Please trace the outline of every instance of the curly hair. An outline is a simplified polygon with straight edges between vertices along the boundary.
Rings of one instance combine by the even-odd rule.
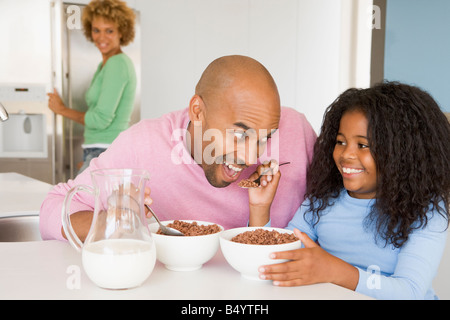
[[[396,82],[384,82],[367,89],[350,89],[341,94],[328,108],[324,116],[321,132],[314,147],[314,157],[307,174],[307,187],[305,198],[309,200],[309,208],[305,214],[312,213],[312,223],[318,223],[322,210],[332,205],[344,187],[342,178],[333,159],[333,153],[341,118],[346,111],[358,110],[364,113],[368,121],[368,139],[371,153],[375,161],[377,172],[376,200],[366,220],[366,226],[375,224],[378,237],[398,248],[404,244],[412,231],[426,226],[429,209],[435,210],[447,220],[447,228],[449,219],[450,183],[450,124],[434,99],[420,88]]]
[[[95,17],[101,17],[116,24],[118,27],[119,32],[122,36],[120,41],[120,45],[126,46],[134,40],[135,34],[135,14],[131,8],[129,8],[125,2],[118,0],[93,0],[83,9],[82,20],[84,34],[87,39],[92,42],[92,22]]]

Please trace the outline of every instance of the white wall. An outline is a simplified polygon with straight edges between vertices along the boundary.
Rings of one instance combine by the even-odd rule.
[[[158,117],[165,113],[187,107],[201,73],[212,60],[223,55],[234,54],[248,55],[262,62],[272,74],[279,87],[282,105],[293,107],[306,115],[317,132],[320,127],[324,110],[343,90],[351,86],[367,87],[370,82],[370,51],[371,29],[364,24],[369,18],[368,7],[372,5],[372,0],[163,0],[136,0],[136,8],[141,11],[142,31],[142,93],[141,118]]]
[[[215,58],[230,54],[243,54],[256,58],[266,66],[277,82],[283,105],[292,107],[305,114],[315,129],[319,130],[325,108],[345,89],[352,86],[364,87],[369,86],[371,30],[364,25],[370,16],[367,10],[373,0],[128,0],[129,5],[141,11],[142,82],[141,109],[141,118],[158,117],[168,112],[186,107],[194,92],[194,88],[203,70]],[[50,20],[42,17],[49,17],[49,0],[2,0],[0,15],[12,15],[16,17],[13,25],[5,25],[0,22],[1,31],[0,38],[4,46],[0,52],[0,82],[45,83],[51,89],[51,65]],[[17,15],[17,11],[32,10],[32,15]],[[12,54],[21,58],[12,60],[5,58]],[[32,16],[31,20],[23,21],[22,16]],[[86,3],[90,0],[76,0],[71,2]]]
[[[51,81],[51,48],[50,25],[50,8],[48,0],[21,0],[17,1],[7,0],[0,0],[0,40],[1,44],[0,55],[0,83],[8,84],[12,83],[17,84],[31,83],[49,85]]]

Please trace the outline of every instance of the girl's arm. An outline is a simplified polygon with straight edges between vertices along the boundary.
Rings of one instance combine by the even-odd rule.
[[[428,295],[432,286],[432,282],[437,272],[446,243],[447,231],[447,220],[436,212],[430,212],[427,227],[415,230],[410,236],[408,241],[400,250],[394,272],[390,275],[386,275],[377,267],[376,262],[365,270],[353,266],[321,249],[315,242],[317,238],[315,231],[303,218],[303,214],[308,205],[304,204],[298,210],[287,228],[291,228],[295,225],[309,234],[293,230],[302,241],[304,248],[291,251],[274,253],[273,259],[289,259],[293,261],[269,266],[262,266],[260,270],[262,279],[272,279],[276,285],[285,286],[292,286],[324,282],[330,282],[378,299],[415,299],[434,298]]]
[[[369,271],[359,269],[359,281],[356,291],[379,299],[414,299],[435,298],[432,296],[426,296],[427,292],[432,286],[432,282],[437,273],[438,268],[444,251],[448,231],[446,229],[448,221],[435,211],[429,217],[427,226],[422,229],[418,229],[411,233],[407,242],[402,246],[398,255],[397,263],[393,274],[388,276],[382,275],[376,265]]]

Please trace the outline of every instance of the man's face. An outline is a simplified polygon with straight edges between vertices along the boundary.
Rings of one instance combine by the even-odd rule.
[[[256,164],[258,158],[264,151],[268,139],[278,128],[280,116],[280,110],[278,94],[272,92],[266,88],[249,85],[230,88],[223,94],[207,101],[199,97],[205,108],[204,119],[202,123],[202,158],[201,165],[210,184],[216,187],[225,187],[238,180],[242,170],[251,165]]]

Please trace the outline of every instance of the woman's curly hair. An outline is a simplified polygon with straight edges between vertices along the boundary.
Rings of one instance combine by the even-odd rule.
[[[90,41],[93,41],[92,36],[92,22],[95,17],[102,17],[106,20],[114,22],[118,27],[119,32],[122,36],[120,41],[120,45],[126,46],[134,40],[135,32],[135,14],[131,8],[129,8],[125,2],[118,0],[93,0],[83,9],[82,20],[83,28],[85,37]]]
[[[427,225],[427,214],[432,208],[449,221],[450,177],[450,124],[434,99],[427,93],[416,87],[396,82],[385,82],[368,89],[350,89],[341,94],[328,108],[325,114],[320,134],[314,148],[314,156],[307,175],[307,189],[305,197],[310,203],[307,213],[312,213],[312,222],[318,223],[321,211],[332,205],[344,187],[342,177],[337,168],[333,159],[333,153],[341,118],[346,111],[359,110],[364,113],[368,121],[368,140],[371,153],[375,161],[377,172],[376,200],[372,209],[366,220],[367,225],[375,225],[377,233],[385,242],[399,248],[407,241],[410,233]]]

